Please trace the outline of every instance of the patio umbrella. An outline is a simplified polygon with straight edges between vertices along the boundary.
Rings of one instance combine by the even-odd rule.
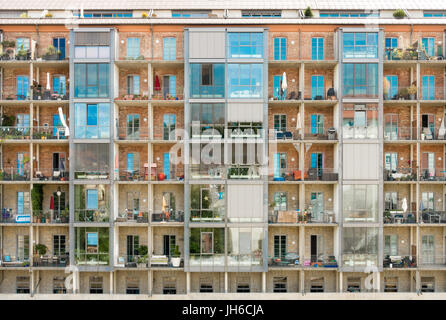
[[[158,75],[156,75],[155,79],[155,83],[154,90],[156,91],[160,91],[161,89],[160,81]]]
[[[439,130],[438,136],[440,137],[438,138],[444,138],[444,136],[446,132],[444,120],[444,118],[443,116]]]
[[[165,212],[166,211],[167,203],[166,199],[163,195],[162,204],[162,212]]]
[[[297,129],[300,133],[301,127],[301,119],[300,112],[297,113],[296,126],[296,131]]]
[[[51,196],[50,201],[50,210],[54,210],[54,198],[55,197]]]
[[[47,77],[46,86],[46,90],[51,90],[50,83],[50,75],[48,71],[47,73]]]
[[[67,136],[67,138],[70,134],[69,128],[66,123],[64,115],[62,109],[62,107],[59,107],[58,109],[60,122],[61,122],[65,129],[65,136]]]
[[[408,208],[407,199],[405,198],[403,198],[402,203],[402,209],[404,213],[406,212]]]
[[[282,95],[285,94],[286,94],[287,86],[287,81],[286,74],[284,71],[282,78],[282,82],[281,87],[282,91]]]

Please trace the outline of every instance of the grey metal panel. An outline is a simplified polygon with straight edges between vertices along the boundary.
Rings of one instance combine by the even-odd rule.
[[[263,122],[263,117],[264,113],[263,110],[264,106],[263,102],[259,103],[236,103],[228,102],[228,122],[248,122],[252,121],[255,122]]]
[[[189,59],[200,58],[210,58],[208,59],[217,58],[225,58],[225,31],[209,31],[205,32],[193,31],[189,31]]]

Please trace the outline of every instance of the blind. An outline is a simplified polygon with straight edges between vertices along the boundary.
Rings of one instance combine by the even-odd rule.
[[[75,39],[75,45],[78,46],[89,46],[94,45],[105,46],[109,46],[110,44],[110,33],[108,32],[76,32]]]

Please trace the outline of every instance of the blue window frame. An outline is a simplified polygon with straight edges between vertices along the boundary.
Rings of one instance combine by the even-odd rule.
[[[66,50],[65,48],[66,42],[65,38],[53,38],[53,45],[56,49],[60,51],[59,59],[65,59]]]
[[[165,37],[167,38],[163,38],[163,60],[176,60],[176,38],[174,37]]]
[[[19,191],[18,193],[17,191],[17,214],[19,215],[23,215],[24,213],[24,192]]]
[[[176,127],[176,115],[174,114],[164,114],[163,117],[163,139],[165,140],[169,140],[170,138],[170,134]]]
[[[263,33],[258,32],[252,33],[245,32],[241,33],[230,32],[228,35],[229,58],[263,58]]]
[[[263,64],[228,64],[229,90],[229,98],[261,98],[263,93]]]
[[[312,154],[311,152],[310,167],[311,168],[323,169],[323,153],[319,152],[313,152]]]
[[[434,56],[435,54],[435,38],[431,37],[425,37],[427,38],[422,38],[422,47],[426,52],[428,56]]]
[[[98,190],[94,189],[87,189],[86,192],[86,209],[93,210],[98,209]]]
[[[311,114],[310,117],[310,133],[313,134],[323,134],[324,132],[324,115],[320,114]]]
[[[190,94],[191,98],[224,98],[225,94],[225,69],[224,64],[190,64],[190,75],[191,79]]]
[[[58,132],[58,130],[62,128],[62,123],[61,123],[59,114],[53,114],[53,136],[56,137]],[[62,137],[61,137],[59,138],[64,138]]]
[[[425,100],[435,100],[435,76],[429,75],[424,75],[426,76],[422,76],[422,99]]]
[[[274,156],[274,170],[273,175],[274,173],[274,178],[278,178],[282,176],[283,169],[286,169],[287,167],[287,157],[286,153],[275,153]]]
[[[286,90],[282,94],[282,88],[281,90],[282,84],[283,75],[275,75],[273,79],[274,89],[274,98],[282,100],[286,97]]]
[[[25,153],[19,152],[18,154],[17,152],[17,157],[16,161],[17,165],[17,175],[22,176],[24,175],[24,167],[25,157]]]
[[[312,60],[324,60],[324,38],[320,37],[316,37],[312,38],[311,46],[311,50]]]
[[[320,75],[312,75],[311,78],[311,96],[313,100],[317,99],[320,100],[324,100],[325,98],[324,80],[324,76]]]
[[[170,179],[170,157],[169,153],[164,153],[163,156],[163,172],[167,180]]]
[[[118,12],[106,11],[102,12],[98,11],[96,12],[84,12],[83,17],[84,18],[129,18],[133,17],[133,13],[131,12]],[[77,13],[73,15],[80,17],[80,13]]]
[[[163,76],[163,95],[165,99],[168,95],[172,97],[176,97],[176,76],[172,75],[167,75]]]
[[[130,58],[136,58],[140,56],[140,39],[138,38],[127,38],[127,57]]]
[[[424,12],[424,17],[432,17],[436,18],[441,17],[446,17],[446,12],[440,11],[433,11],[431,12]]]
[[[27,99],[28,95],[29,81],[29,77],[27,76],[17,76],[16,79],[16,92],[17,100],[23,100]]]
[[[389,84],[389,88],[387,96],[387,99],[393,99],[398,93],[398,76],[394,75],[387,75],[386,78]]]
[[[23,47],[24,50],[29,50],[30,48],[30,39],[28,38],[17,38],[16,41],[16,46],[17,50],[19,50]]]
[[[394,37],[389,37],[385,38],[385,48],[388,49],[393,49],[398,47],[398,38]]]
[[[132,153],[127,153],[127,172],[131,173],[133,172],[133,168],[134,154]]]
[[[348,32],[343,34],[343,58],[378,58],[378,33],[375,32],[371,33],[354,33]]]
[[[345,18],[362,18],[375,17],[379,17],[379,13],[377,12],[355,12],[341,11],[337,12],[335,11],[331,12],[327,12],[321,11],[320,13],[320,17],[323,18],[340,18],[338,17]]]
[[[281,38],[274,38],[274,60],[287,60],[287,39],[283,37],[279,37]]]
[[[66,91],[66,77],[63,75],[56,75],[58,76],[53,76],[53,93],[56,93],[61,95],[65,95]]]
[[[172,11],[172,18],[208,18],[209,16],[209,12],[205,11],[202,12],[198,11]]]
[[[110,105],[107,103],[91,104],[79,103],[75,103],[75,138],[84,139],[104,139],[109,138],[110,134]]]
[[[139,95],[140,93],[140,76],[138,75],[131,75],[127,76],[127,94],[132,95]]]
[[[358,64],[348,63],[343,65],[343,92],[344,96],[365,97],[377,97],[378,77],[378,65],[373,63],[374,64]]]
[[[74,64],[74,72],[75,98],[104,98],[109,97],[109,83],[110,79],[109,72],[109,64],[102,63],[98,64],[89,63],[87,64],[84,63]]]

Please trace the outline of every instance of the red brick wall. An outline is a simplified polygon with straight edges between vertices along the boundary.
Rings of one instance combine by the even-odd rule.
[[[314,75],[320,75],[324,76],[324,99],[327,99],[326,95],[329,88],[333,88],[333,69],[323,68],[322,68],[305,67],[305,81],[304,79],[305,86],[305,90],[304,97],[305,99],[310,98],[311,98],[311,77]]]
[[[140,121],[140,139],[148,139],[149,137],[148,123],[149,119],[148,118],[148,109],[145,107],[119,107],[119,118],[118,122],[119,128],[119,135],[122,139],[126,137],[127,117],[128,114],[138,114]],[[146,119],[146,121],[143,120]]]
[[[144,172],[144,164],[148,163],[148,150],[146,145],[120,145],[119,150],[119,170],[121,171],[126,169],[127,167],[127,153],[133,152],[138,153],[139,153],[139,168],[140,172]],[[137,168],[134,167],[135,171]]]
[[[305,170],[309,169],[311,166],[311,153],[318,152],[322,152],[323,154],[323,160],[324,168],[329,169],[336,169],[337,168],[333,168],[334,164],[334,152],[333,147],[332,145],[318,144],[312,144],[312,145],[309,149],[305,154],[305,160],[304,164],[305,166]]]
[[[268,110],[268,128],[270,129],[274,128],[274,115],[277,114],[285,114],[287,117],[287,128],[293,129],[296,128],[297,115],[299,111],[299,106],[275,106],[271,107],[271,105]],[[294,118],[294,121],[291,120]]]
[[[127,76],[132,75],[139,75],[140,77],[140,86],[139,90],[140,94],[141,95],[149,96],[148,81],[148,70],[145,68],[136,68],[138,69],[130,68],[122,68],[122,66],[119,70],[119,95],[120,97],[127,94]]]
[[[435,76],[435,99],[444,99],[444,69],[442,68],[427,67],[423,67],[421,68],[420,77],[420,82],[421,80],[420,89],[420,98],[422,98],[422,88],[423,90],[422,81],[422,77],[426,75],[431,75]]]
[[[299,89],[299,72],[298,68],[284,67],[270,67],[268,73],[269,73],[268,80],[268,97],[270,98],[274,97],[274,76],[283,75],[284,71],[286,73],[287,83],[287,96],[289,96],[291,92],[295,92],[297,96]]]
[[[43,175],[49,177],[47,176],[52,176],[52,171],[53,165],[52,161],[53,153],[65,153],[66,161],[66,169],[70,168],[69,167],[69,149],[68,145],[45,145],[41,144],[39,147],[39,152],[37,157],[37,147],[38,146],[34,145],[34,155],[36,159],[33,164],[34,168],[34,171],[37,171],[38,166],[37,159],[39,159],[39,164],[40,164],[39,168]]]
[[[269,60],[274,60],[274,38],[286,38],[287,48],[287,54],[286,56],[287,60],[299,60],[299,36],[298,32],[270,32],[269,35],[268,47],[269,51]],[[292,43],[294,40],[294,44]]]
[[[301,59],[306,60],[311,60],[311,42],[313,37],[320,37],[324,38],[324,60],[334,60],[334,32],[301,32]]]

